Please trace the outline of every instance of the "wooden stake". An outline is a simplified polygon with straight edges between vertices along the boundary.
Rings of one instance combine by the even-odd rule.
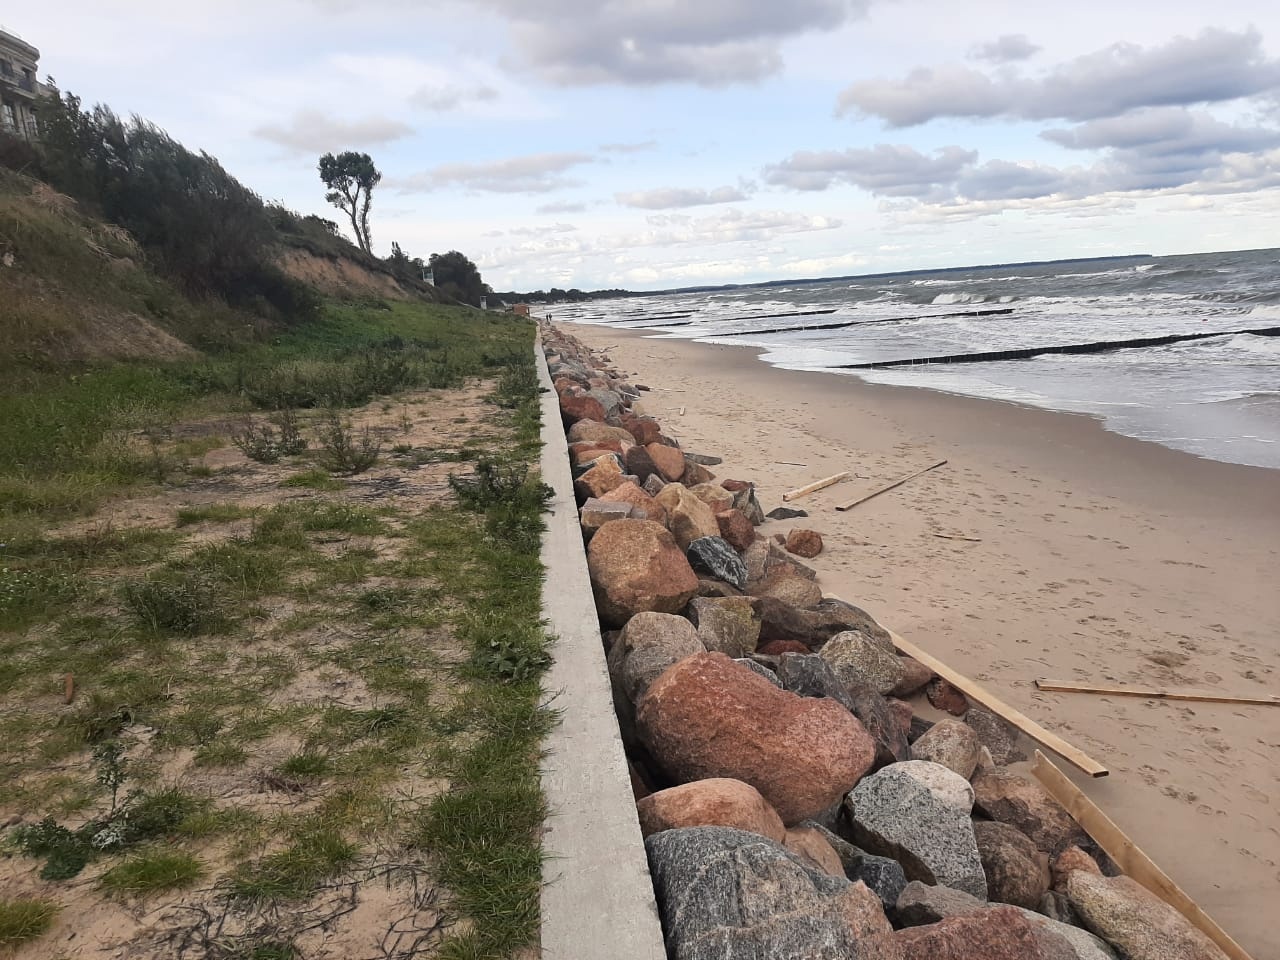
[[[1098,686],[1038,679],[1034,682],[1038,689],[1045,691],[1138,697],[1160,699],[1280,706],[1280,696],[1241,696],[1204,691],[1138,687],[1132,686]]]
[[[786,502],[819,490],[849,478],[851,474],[847,472],[842,472],[785,493],[782,498]]]
[[[1106,777],[1110,771],[1095,760],[1057,735],[1047,730],[1014,708],[1000,700],[970,679],[959,673],[918,647],[889,630],[891,639],[898,650],[912,657],[960,690],[967,696],[1017,727],[1030,737],[1053,751],[1093,778]]]
[[[1189,922],[1207,936],[1232,960],[1251,960],[1249,954],[1224,931],[1141,850],[1127,835],[1041,752],[1037,749],[1032,773],[1045,788],[1128,876],[1183,915]]]
[[[75,683],[73,674],[67,673],[64,678],[64,704],[72,704],[75,694]]]
[[[933,536],[946,539],[973,542],[982,542],[980,538],[971,537],[962,535],[939,533],[934,533]]]
[[[775,463],[785,465],[789,465],[801,467],[806,467],[807,463],[794,462],[790,461],[775,461]]]
[[[905,483],[910,480],[939,467],[949,462],[944,459],[925,468],[884,486],[857,499],[836,507],[837,511],[845,511]]]

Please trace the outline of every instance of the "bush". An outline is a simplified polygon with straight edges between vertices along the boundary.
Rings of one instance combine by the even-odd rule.
[[[307,442],[301,434],[296,414],[292,410],[284,409],[274,419],[274,427],[269,423],[263,423],[246,416],[243,428],[232,435],[232,441],[249,459],[266,464],[276,464],[281,457],[300,454],[306,450]]]
[[[212,584],[201,575],[181,575],[150,578],[126,584],[123,589],[124,602],[144,630],[154,635],[172,635],[193,636],[218,629],[226,622],[219,600]]]
[[[318,432],[318,437],[322,450],[320,458],[322,466],[333,473],[352,475],[364,472],[375,464],[381,451],[382,443],[366,425],[358,435],[352,426],[343,420],[336,412],[330,411]]]

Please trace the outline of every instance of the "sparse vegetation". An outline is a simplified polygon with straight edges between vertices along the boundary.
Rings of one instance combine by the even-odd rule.
[[[58,905],[47,900],[29,899],[0,899],[0,956],[42,936],[51,926],[59,911]]]
[[[335,474],[353,475],[365,472],[376,463],[382,448],[382,441],[366,426],[358,432],[335,411],[329,411],[317,435],[322,449],[321,462],[326,469]]]

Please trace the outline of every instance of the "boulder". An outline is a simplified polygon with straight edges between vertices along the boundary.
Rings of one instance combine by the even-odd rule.
[[[686,555],[695,572],[726,582],[738,589],[744,589],[746,585],[746,569],[739,555],[727,541],[717,535],[701,537],[693,540],[687,548]]]
[[[745,595],[741,591],[729,584],[722,581],[707,577],[699,577],[698,597],[718,598],[741,597]]]
[[[641,612],[630,618],[609,651],[608,664],[610,675],[616,687],[631,704],[637,702],[653,682],[669,667],[683,659],[705,650],[693,625],[683,617],[658,612]]]
[[[666,509],[632,480],[626,480],[599,498],[600,502],[625,504],[633,507],[632,516],[639,519],[646,519],[666,525]]]
[[[810,654],[809,648],[803,644],[793,641],[772,641],[757,647],[757,653],[772,656],[779,657],[787,653]]]
[[[1072,873],[1067,880],[1067,893],[1072,905],[1087,927],[1114,947],[1127,960],[1226,960],[1223,951],[1171,906],[1153,895],[1131,878],[1124,876],[1108,878],[1080,870]]]
[[[681,484],[673,482],[662,488],[655,498],[667,512],[669,528],[682,549],[687,549],[693,541],[705,537],[719,537],[719,526],[711,509]]]
[[[692,487],[712,483],[716,476],[702,464],[692,459],[686,453],[685,458],[685,466],[682,481]]]
[[[660,424],[652,418],[636,416],[632,414],[623,416],[622,425],[632,436],[637,444],[644,445],[656,442],[661,433]]]
[[[890,645],[887,650],[884,641],[873,640],[854,628],[835,634],[821,648],[819,653],[831,666],[837,677],[847,686],[870,686],[882,695],[890,693],[901,678],[902,664]]]
[[[868,685],[846,687],[852,706],[852,712],[871,736],[876,746],[876,758],[873,770],[887,765],[909,759],[910,750],[902,723],[891,702]]]
[[[645,484],[653,476],[657,475],[657,468],[645,447],[636,445],[628,448],[623,455],[625,467],[627,472],[637,477],[639,484]]]
[[[934,677],[926,687],[926,696],[928,700],[935,708],[956,716],[962,716],[969,708],[969,704],[963,693],[941,677]]]
[[[1013,826],[993,821],[978,821],[973,824],[979,852],[988,883],[989,900],[1012,904],[1035,911],[1051,885],[1045,857],[1026,836]]]
[[[914,718],[911,705],[904,701],[890,696],[886,701],[898,723],[904,739],[910,744],[911,725]]]
[[[851,697],[822,657],[809,653],[801,654],[788,652],[780,657],[777,672],[784,689],[803,697],[826,698],[836,701],[852,713],[854,704]]]
[[[970,816],[974,793],[968,782],[947,768],[925,761],[907,761],[887,766],[859,783],[845,799],[857,844],[868,851],[898,859],[909,879],[949,886],[985,899],[987,887]]]
[[[858,721],[844,708],[830,701],[802,698],[778,688],[719,653],[702,653],[683,659],[658,677],[637,705],[637,725],[643,743],[670,777],[680,783],[710,777],[730,777],[754,785],[788,824],[804,820],[831,805],[856,784],[874,761],[874,743]]]
[[[754,587],[753,592],[755,596],[775,599],[794,607],[804,609],[813,607],[821,601],[823,596],[821,589],[816,582],[800,576],[779,571]]]
[[[912,744],[910,749],[912,759],[930,761],[941,764],[967,780],[973,775],[979,758],[980,745],[975,731],[960,720],[945,719],[936,723]]]
[[[656,471],[654,467],[654,471],[648,478],[641,481],[642,489],[651,496],[656,497],[667,484]]]
[[[903,960],[1060,960],[1045,953],[1030,922],[1014,907],[984,909],[979,913],[951,917],[932,924],[910,927],[896,932],[890,938],[902,952]]]
[[[931,729],[934,724],[934,722],[925,718],[917,716],[913,714],[910,718],[907,736],[910,743],[914,744],[917,740]]]
[[[599,422],[605,421],[606,411],[598,399],[588,394],[575,395],[566,392],[559,395],[559,406],[563,423],[568,426],[584,420]]]
[[[816,531],[805,529],[793,529],[787,534],[785,542],[785,549],[789,552],[807,559],[814,558],[822,552],[824,544],[821,535]]]
[[[588,539],[594,535],[604,524],[616,520],[627,519],[631,514],[632,506],[626,503],[611,503],[595,498],[589,498],[584,504],[580,511],[580,524],[581,528]]]
[[[963,916],[990,908],[988,903],[962,891],[944,886],[931,885],[913,880],[906,884],[895,905],[895,920],[900,925],[906,927],[931,924],[955,916]]]
[[[864,882],[881,900],[886,910],[893,909],[907,883],[901,865],[889,858],[876,856],[861,850],[816,821],[810,820],[801,825],[813,828],[821,834],[839,858],[845,875],[850,880]]]
[[[878,899],[864,885],[815,871],[787,849],[756,834],[720,827],[698,827],[653,833],[645,842],[669,957],[673,960],[764,960],[768,958],[806,958],[810,960],[901,960],[899,955],[866,952],[868,941],[891,935]]]
[[[1040,784],[999,768],[974,776],[975,809],[990,819],[1012,825],[1028,836],[1040,851],[1052,855],[1073,844],[1088,843],[1086,835],[1067,813]]]
[[[755,651],[759,635],[759,622],[755,615],[752,600],[746,597],[728,598],[695,597],[689,604],[688,615],[696,629],[697,635],[705,649],[724,653],[735,659],[747,656]]]
[[[618,440],[630,443],[634,442],[632,436],[624,429],[593,420],[579,420],[570,427],[567,434],[567,443],[590,442],[597,442],[611,440]]]
[[[846,878],[840,858],[819,830],[805,825],[798,826],[787,829],[783,845],[808,865],[831,876]]]
[[[779,660],[778,675],[784,688],[801,696],[829,698],[839,703],[851,712],[862,724],[875,743],[876,753],[873,769],[905,759],[908,751],[905,735],[887,702],[872,689],[866,686],[849,688],[842,684],[822,657],[811,654],[784,653]]]
[[[709,778],[652,793],[637,803],[637,812],[643,837],[669,829],[704,826],[728,827],[757,834],[779,843],[784,843],[788,832],[775,811],[755,788],[740,781],[724,778]]]
[[[797,608],[770,598],[761,598],[759,607],[762,620],[762,639],[767,642],[773,640],[796,640],[813,649],[820,648],[834,636],[844,631],[856,630],[872,640],[889,642],[888,635],[868,614],[853,605],[831,598],[824,599],[810,608]]]
[[[637,613],[648,611],[675,613],[681,610],[696,593],[699,580],[667,528],[653,521],[626,519],[607,523],[593,536],[587,550],[588,569],[600,617],[605,626],[620,627]]]
[[[574,481],[575,492],[580,499],[599,498],[627,481],[619,459],[616,455],[610,454],[599,458]]]
[[[913,696],[926,687],[929,682],[933,679],[934,675],[930,669],[909,656],[900,655],[899,659],[902,667],[902,678],[891,692],[893,696],[906,699]]]
[[[683,453],[677,448],[655,441],[644,446],[659,473],[666,481],[675,482],[681,480],[684,474],[685,464]]]
[[[715,517],[722,537],[732,545],[740,553],[748,549],[754,541],[756,536],[754,528],[750,522],[740,511],[733,509],[727,509],[716,513]]]
[[[754,484],[750,484],[747,488],[734,492],[733,507],[741,511],[753,525],[758,525],[764,522],[764,515],[755,492]]]
[[[717,484],[709,483],[689,484],[687,474],[684,482],[691,492],[710,507],[714,514],[732,509],[732,495]]]
[[[971,706],[963,716],[963,721],[974,730],[980,744],[988,749],[995,763],[1004,766],[1027,759],[1026,754],[1018,747],[1018,736],[1014,728],[997,715],[977,706]]]
[[[806,510],[786,507],[777,507],[767,513],[766,518],[774,520],[783,520],[800,518],[804,518],[808,517]]]
[[[592,444],[574,444],[570,449],[570,459],[572,467],[587,467],[600,457],[619,454],[621,452],[603,446]]]
[[[1080,869],[1098,876],[1103,876],[1102,871],[1096,860],[1078,846],[1071,845],[1059,852],[1051,861],[1051,885],[1054,890],[1065,891],[1067,880],[1072,872]]]

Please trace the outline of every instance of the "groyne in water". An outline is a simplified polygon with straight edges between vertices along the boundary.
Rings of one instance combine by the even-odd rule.
[[[837,323],[796,325],[759,330],[709,333],[702,338],[738,336],[752,336],[800,331],[836,329],[864,325],[895,323],[915,320],[1000,315],[1006,315],[1014,312],[1014,308],[992,308],[992,309],[929,314],[867,320],[842,321]],[[835,310],[814,312],[817,313],[831,313]]]
[[[1022,348],[928,357],[833,365],[832,369],[876,369],[900,366],[940,363],[968,363],[1031,358],[1048,354],[1076,354],[1097,353],[1123,349],[1168,345],[1174,343],[1247,334],[1261,336],[1280,336],[1280,326],[1188,334],[1177,334],[1122,340]]]

